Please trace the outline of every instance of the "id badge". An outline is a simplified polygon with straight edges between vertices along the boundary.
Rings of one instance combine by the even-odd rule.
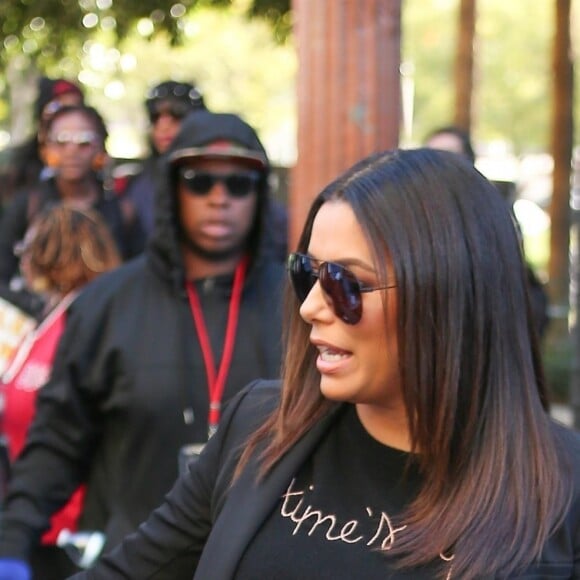
[[[190,444],[182,446],[179,451],[178,456],[178,464],[179,474],[182,475],[188,472],[189,466],[191,463],[197,460],[199,456],[205,445],[204,443],[199,443],[197,444]]]

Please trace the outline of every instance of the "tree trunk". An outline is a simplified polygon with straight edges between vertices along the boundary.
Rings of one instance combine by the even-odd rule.
[[[291,176],[290,201],[290,249],[295,246],[311,201],[321,188],[362,157],[379,150],[397,147],[401,114],[400,78],[401,0],[293,0],[293,6],[298,53],[298,160]]]
[[[472,103],[474,68],[474,53],[476,10],[476,0],[461,0],[460,5],[457,40],[455,67],[455,113],[454,124],[470,133],[472,116]]]
[[[550,209],[551,226],[550,235],[549,292],[552,305],[566,310],[568,304],[569,282],[570,189],[571,165],[573,134],[573,67],[571,57],[571,45],[570,24],[571,0],[556,0],[556,26],[553,49],[553,69],[554,73],[553,94],[553,112],[551,132],[551,151],[554,163],[553,176],[553,188]]]
[[[550,236],[549,282],[548,289],[553,316],[549,336],[552,353],[567,352],[572,348],[572,363],[570,379],[570,400],[573,406],[575,427],[580,427],[580,330],[578,326],[578,299],[572,305],[576,315],[572,318],[572,335],[574,340],[570,340],[568,328],[568,308],[570,301],[570,288],[578,293],[578,251],[577,244],[572,258],[574,262],[570,264],[570,237],[571,217],[570,202],[571,180],[571,166],[573,139],[573,66],[571,58],[571,0],[556,0],[555,5],[555,31],[553,49],[553,93],[551,139],[551,152],[553,160],[552,196],[550,208],[551,227]],[[570,284],[571,279],[570,272],[575,272],[575,284]],[[578,243],[578,222],[575,228]]]

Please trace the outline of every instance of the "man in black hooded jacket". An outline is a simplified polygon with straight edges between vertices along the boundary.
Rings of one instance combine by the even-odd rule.
[[[104,532],[107,550],[135,528],[169,491],[178,473],[178,454],[184,446],[205,442],[218,423],[222,405],[255,377],[278,377],[281,353],[281,294],[285,267],[267,256],[263,219],[268,205],[267,180],[269,166],[266,154],[254,130],[235,115],[196,111],[189,115],[164,159],[158,191],[155,231],[145,254],[89,284],[72,305],[51,377],[38,396],[37,413],[23,453],[15,464],[0,526],[0,579],[4,565],[28,561],[31,551],[48,525],[50,517],[80,484],[86,483],[86,499],[78,528]]]

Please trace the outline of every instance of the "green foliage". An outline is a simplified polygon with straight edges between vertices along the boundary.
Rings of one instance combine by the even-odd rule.
[[[193,82],[202,90],[207,106],[216,111],[229,111],[238,113],[255,126],[275,161],[286,160],[294,155],[293,147],[295,138],[295,77],[297,65],[295,51],[290,43],[281,44],[275,40],[268,24],[259,19],[248,20],[247,14],[197,7],[181,19],[182,43],[178,46],[172,46],[169,37],[161,35],[148,39],[133,33],[117,46],[118,53],[108,67],[106,63],[107,48],[103,45],[93,50],[95,58],[86,57],[81,78],[87,87],[90,102],[105,114],[112,135],[109,145],[112,153],[121,156],[133,156],[143,153],[147,124],[143,103],[147,88],[169,78]],[[121,90],[111,103],[111,86],[117,86]]]
[[[124,37],[137,19],[151,16],[159,31],[169,31],[172,36],[177,34],[176,21],[165,12],[159,9],[159,3],[154,0],[123,0],[123,2],[100,2],[99,5],[106,8],[98,8],[95,0],[45,0],[33,1],[18,0],[3,8],[5,20],[0,29],[0,41],[7,49],[4,58],[13,56],[14,51],[22,51],[30,57],[32,61],[46,64],[46,60],[62,58],[66,53],[71,43],[78,45],[91,37],[97,27],[113,30],[118,38]],[[99,20],[90,20],[94,14]]]
[[[486,0],[477,3],[477,11],[473,113],[473,134],[476,141],[483,142],[502,140],[511,143],[515,153],[545,151],[549,148],[552,110],[551,101],[551,58],[554,33],[554,2],[550,0],[539,0],[535,2],[512,2],[504,0]],[[419,143],[432,128],[452,122],[453,117],[455,47],[459,0],[403,0],[403,23],[402,60],[414,64],[415,72],[413,77],[415,96],[412,142]],[[571,27],[577,50],[580,45],[580,10],[575,10]],[[575,100],[576,127],[580,126],[580,99]],[[580,88],[580,68],[575,69],[575,86]]]
[[[295,62],[292,50],[287,41],[290,29],[289,0],[185,0],[162,4],[156,0],[17,0],[3,7],[3,19],[0,23],[0,40],[5,48],[0,53],[0,144],[3,137],[1,128],[12,132],[12,143],[22,140],[32,128],[30,119],[21,119],[35,98],[35,77],[40,74],[78,79],[84,87],[91,102],[97,104],[106,117],[115,120],[124,106],[128,106],[127,119],[136,122],[142,131],[145,125],[141,110],[145,89],[155,81],[170,78],[194,78],[223,94],[231,94],[230,83],[234,89],[245,82],[254,81],[257,85],[232,103],[219,103],[220,99],[207,95],[208,101],[217,100],[219,105],[238,110],[250,101],[250,112],[261,94],[267,100],[273,88],[273,78],[279,83],[274,93],[287,96],[271,98],[272,103],[292,103]],[[208,25],[204,24],[204,34],[195,34],[199,19],[210,13],[222,16],[217,31],[206,32]],[[261,120],[270,109],[282,114],[279,105],[265,108],[262,102],[254,108],[264,112],[254,115]],[[284,110],[286,124],[292,126],[293,112]],[[277,59],[281,53],[284,63],[276,62],[270,71],[268,62]],[[229,69],[236,69],[228,78],[218,72]],[[254,35],[259,44],[248,42],[247,35]],[[264,79],[256,77],[255,70],[263,71]],[[206,68],[210,60],[216,66],[208,72]],[[250,51],[240,52],[240,42]],[[205,43],[201,47],[197,38],[203,37]],[[202,56],[206,65],[196,64]],[[195,46],[193,57],[188,51]]]
[[[478,52],[479,65],[478,94],[481,104],[480,110],[481,120],[479,131],[480,138],[488,140],[500,137],[509,137],[517,151],[530,151],[545,150],[549,144],[551,108],[550,104],[551,72],[551,57],[554,16],[553,2],[542,2],[526,3],[524,14],[517,2],[492,2],[482,8],[477,30],[479,35]]]
[[[264,17],[272,24],[275,38],[280,42],[284,41],[291,35],[292,29],[292,24],[290,0],[253,0],[249,13],[253,17]]]
[[[4,3],[2,9],[3,21],[0,27],[0,42],[6,50],[0,52],[0,60],[10,59],[17,51],[22,51],[35,61],[45,65],[47,60],[62,58],[72,42],[80,46],[98,30],[110,31],[118,42],[127,36],[140,19],[149,19],[153,26],[152,34],[167,35],[172,44],[179,44],[181,37],[180,19],[187,11],[197,6],[230,7],[241,4],[242,0],[180,0],[174,3],[161,3],[157,0],[16,0]],[[249,0],[243,2],[247,15],[255,17],[266,17],[276,28],[281,38],[290,31],[288,17],[290,9],[289,0]]]
[[[432,128],[450,123],[453,117],[453,96],[454,86],[452,61],[455,50],[456,24],[456,1],[440,2],[420,0],[405,0],[403,4],[402,23],[402,61],[410,64],[412,79],[414,85],[413,128],[411,139],[415,144],[420,143]]]

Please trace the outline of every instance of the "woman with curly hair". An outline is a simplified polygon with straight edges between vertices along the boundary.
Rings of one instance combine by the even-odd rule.
[[[26,337],[18,349],[11,363],[0,379],[0,391],[3,401],[1,420],[1,430],[7,444],[9,458],[13,462],[23,449],[28,428],[32,420],[37,392],[45,383],[51,371],[53,360],[65,322],[67,309],[82,287],[101,274],[118,266],[121,261],[116,245],[107,226],[98,213],[61,204],[44,211],[34,219],[18,249],[21,259],[22,274],[27,286],[43,298],[44,308],[41,321],[33,332]],[[64,508],[53,517],[51,529],[46,532],[32,560],[35,580],[61,579],[75,570],[66,554],[55,545],[61,529],[74,530],[82,503],[83,491],[79,489]]]

